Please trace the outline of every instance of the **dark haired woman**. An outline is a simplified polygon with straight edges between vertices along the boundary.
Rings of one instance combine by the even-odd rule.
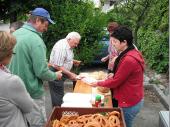
[[[144,60],[140,52],[136,49],[135,48],[133,44],[133,40],[132,31],[128,28],[124,26],[119,26],[111,35],[111,42],[112,44],[120,54],[117,58],[114,65],[113,72],[114,75],[104,81],[97,82],[90,84],[93,86],[102,86],[110,88],[113,92],[113,98],[115,98],[118,102],[118,106],[122,108],[124,113],[126,125],[128,127],[132,127],[132,124],[135,117],[140,110],[143,105],[144,92],[143,88],[143,84],[144,64]]]

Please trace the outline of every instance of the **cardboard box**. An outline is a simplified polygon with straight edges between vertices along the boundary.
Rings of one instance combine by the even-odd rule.
[[[121,127],[126,127],[124,117],[123,112],[121,108],[80,108],[64,107],[54,107],[52,113],[51,113],[49,118],[45,126],[46,127],[52,127],[52,121],[56,119],[60,120],[60,118],[64,115],[78,115],[76,114],[80,115],[89,114],[102,113],[116,111],[120,112],[121,116],[120,120],[121,124]]]

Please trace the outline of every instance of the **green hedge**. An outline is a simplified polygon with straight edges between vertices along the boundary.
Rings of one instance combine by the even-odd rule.
[[[140,49],[142,52],[144,56],[147,61],[147,63],[149,66],[150,67],[157,71],[157,72],[162,73],[168,72],[169,58],[169,51],[168,34],[166,33],[162,33],[159,31],[148,30],[150,29],[146,30],[148,31],[143,30],[145,31],[140,30],[138,35],[140,39],[138,40]]]

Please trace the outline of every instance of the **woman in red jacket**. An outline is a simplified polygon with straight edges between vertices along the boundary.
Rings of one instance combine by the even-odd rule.
[[[114,65],[113,71],[113,75],[104,81],[97,82],[90,84],[93,86],[101,86],[111,88],[112,91],[113,89],[113,98],[117,100],[118,102],[118,106],[122,108],[123,110],[127,127],[132,127],[132,123],[135,117],[140,110],[143,105],[144,92],[143,88],[143,84],[144,64],[144,60],[140,52],[134,48],[133,43],[133,38],[132,31],[128,28],[124,26],[120,26],[113,32],[111,36],[111,40],[112,44],[120,54],[117,58]]]

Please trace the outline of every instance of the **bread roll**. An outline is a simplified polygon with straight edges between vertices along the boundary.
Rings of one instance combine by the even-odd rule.
[[[97,87],[97,90],[102,93],[108,93],[110,89],[105,87],[99,87],[101,86]]]
[[[97,79],[95,80],[102,80],[106,78],[107,74],[105,72],[101,71],[97,72],[99,71],[97,71],[92,73],[91,72],[90,77]]]

